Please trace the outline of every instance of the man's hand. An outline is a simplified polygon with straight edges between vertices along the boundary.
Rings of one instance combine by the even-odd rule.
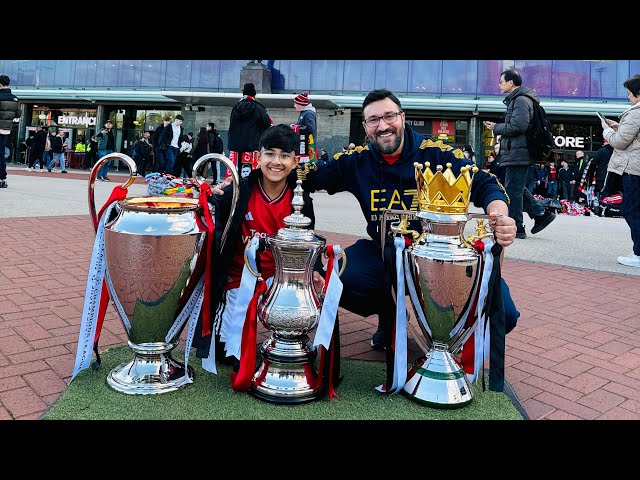
[[[231,177],[228,177],[216,185],[211,188],[212,193],[217,195],[221,195],[224,194],[224,188],[225,188],[232,183],[232,181]]]
[[[317,271],[313,271],[313,281],[315,289],[317,292],[321,292],[324,287],[325,283],[325,281],[323,277]]]
[[[508,207],[506,203],[500,200],[494,200],[487,206],[487,212],[490,216],[489,224],[494,233],[495,238],[497,242],[504,247],[511,245],[514,242],[517,228],[514,219],[508,216]]]
[[[487,121],[483,121],[483,125],[488,129],[493,131],[496,124],[495,122]]]

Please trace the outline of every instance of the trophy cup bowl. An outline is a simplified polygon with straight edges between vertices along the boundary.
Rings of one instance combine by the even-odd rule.
[[[127,198],[117,203],[105,225],[105,248],[109,294],[116,307],[128,337],[128,344],[135,354],[133,360],[115,367],[107,376],[107,382],[114,390],[127,394],[156,394],[174,391],[192,382],[194,369],[185,370],[184,364],[172,358],[171,352],[177,345],[188,316],[180,319],[179,315],[193,291],[204,269],[204,255],[201,255],[206,233],[199,218],[202,211],[197,199],[166,196],[143,196]],[[112,159],[123,161],[130,169],[131,175],[125,187],[135,182],[136,167],[133,159],[123,154],[116,153],[103,156],[92,169],[89,182],[89,204],[92,217],[96,220],[93,191],[96,175],[103,163]],[[194,179],[198,167],[213,158],[211,154],[201,158],[194,166]],[[230,169],[234,165],[223,156],[215,154]],[[234,178],[237,195],[237,174]]]

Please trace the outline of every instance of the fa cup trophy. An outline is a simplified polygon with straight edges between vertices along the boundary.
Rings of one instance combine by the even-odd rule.
[[[125,197],[127,187],[135,181],[136,169],[134,161],[126,155],[114,153],[101,157],[93,168],[89,180],[89,204],[91,216],[98,231],[96,244],[90,270],[97,272],[89,277],[99,287],[88,290],[85,312],[95,312],[98,308],[96,300],[103,278],[108,287],[108,292],[120,317],[128,338],[128,344],[134,354],[133,359],[114,368],[107,376],[107,384],[119,392],[130,394],[156,394],[173,391],[192,382],[193,369],[172,358],[171,352],[178,344],[182,330],[194,311],[196,319],[201,307],[194,310],[196,303],[208,298],[205,292],[207,283],[204,273],[208,259],[205,252],[210,233],[203,212],[208,187],[197,175],[199,168],[209,161],[221,161],[231,170],[235,188],[232,209],[236,207],[238,177],[233,165],[224,155],[208,154],[199,159],[193,169],[194,180],[200,187],[202,198],[183,198],[168,196],[153,196]],[[115,159],[125,162],[132,174],[123,187],[116,187],[110,201],[119,191],[120,194],[99,219],[95,209],[94,188],[96,175],[103,163]],[[91,351],[86,349],[91,332],[96,330],[95,326],[81,333],[77,363],[91,357]],[[94,314],[87,323],[83,311],[83,325],[97,320],[96,346],[102,320]],[[229,221],[223,234],[223,242],[229,227]],[[83,342],[85,351],[81,352]]]
[[[283,219],[287,227],[279,229],[277,234],[268,236],[266,240],[268,247],[272,250],[275,261],[275,273],[271,287],[267,290],[258,306],[257,317],[267,329],[272,330],[272,335],[263,344],[260,349],[262,361],[251,382],[251,393],[259,399],[278,404],[297,404],[315,400],[323,393],[313,364],[316,352],[307,335],[318,326],[322,305],[322,296],[313,285],[313,266],[318,256],[326,250],[324,238],[316,235],[309,227],[311,220],[300,212],[303,205],[301,180],[298,180],[292,203],[295,212]],[[346,258],[342,252],[343,260],[340,274],[346,266]]]
[[[408,370],[402,393],[421,403],[431,406],[448,408],[466,405],[473,399],[473,393],[466,373],[454,357],[475,330],[478,323],[477,313],[484,261],[483,254],[478,251],[476,242],[490,237],[484,222],[488,215],[468,213],[472,180],[478,170],[476,166],[462,166],[458,178],[453,173],[449,162],[444,170],[439,164],[434,174],[427,161],[424,174],[422,164],[415,163],[419,211],[389,210],[384,212],[382,226],[386,225],[386,220],[399,217],[400,221],[390,226],[396,236],[411,234],[414,243],[403,250],[403,268],[408,292],[419,327],[426,339],[427,352]],[[476,235],[464,238],[465,223],[472,218],[477,218]],[[409,230],[408,221],[416,217],[420,220],[422,231]],[[397,302],[404,302],[404,298],[398,298]]]

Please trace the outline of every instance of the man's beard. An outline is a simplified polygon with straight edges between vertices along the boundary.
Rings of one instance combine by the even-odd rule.
[[[383,154],[389,155],[394,153],[400,146],[403,134],[403,132],[399,132],[392,128],[381,132],[375,132],[377,133],[368,137],[370,141],[374,144],[377,150]],[[396,139],[391,144],[387,144],[383,145],[379,142],[378,137],[379,134],[388,132],[390,131],[396,133]]]

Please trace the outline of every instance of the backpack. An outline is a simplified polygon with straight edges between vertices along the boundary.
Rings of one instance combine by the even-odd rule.
[[[531,161],[534,163],[545,158],[550,156],[554,147],[553,137],[551,129],[551,124],[548,119],[544,109],[535,99],[528,95],[522,95],[531,99],[533,106],[533,117],[528,129],[525,133],[527,143],[527,147],[531,156]]]

